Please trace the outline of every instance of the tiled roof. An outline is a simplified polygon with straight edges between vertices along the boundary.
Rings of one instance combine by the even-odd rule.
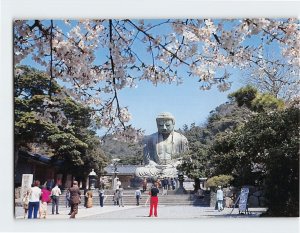
[[[45,155],[24,151],[20,150],[22,151],[19,151],[19,156],[23,157],[24,158],[32,160],[43,164],[55,166],[63,166],[63,163],[65,163],[61,160],[55,160],[52,158]]]

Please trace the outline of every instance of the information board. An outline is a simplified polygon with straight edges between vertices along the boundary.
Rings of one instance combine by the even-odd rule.
[[[242,187],[240,196],[239,201],[239,212],[245,212],[247,209],[248,211],[247,207],[247,203],[249,191],[249,188],[243,188]]]
[[[27,191],[28,190],[30,189],[33,181],[33,174],[23,174],[22,177],[21,195],[21,200],[24,196],[24,195]]]

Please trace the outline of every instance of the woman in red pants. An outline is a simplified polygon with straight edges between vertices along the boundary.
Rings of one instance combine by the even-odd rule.
[[[153,211],[154,208],[154,216],[157,217],[157,212],[158,198],[157,194],[159,193],[159,189],[157,187],[157,183],[155,183],[153,187],[151,189],[149,193],[150,196],[151,194],[150,203],[150,212],[148,217],[152,217]]]

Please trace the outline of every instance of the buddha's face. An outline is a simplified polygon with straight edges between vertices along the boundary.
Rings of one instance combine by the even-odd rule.
[[[157,123],[158,132],[165,135],[166,134],[170,134],[174,129],[174,124],[173,120],[169,119],[159,119],[158,118]]]

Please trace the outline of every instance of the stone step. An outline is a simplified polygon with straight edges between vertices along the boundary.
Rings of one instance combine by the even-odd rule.
[[[195,196],[185,195],[169,195],[167,196],[159,196],[159,205],[189,205],[200,206],[204,207],[209,206],[209,200],[210,202],[209,196],[205,196],[204,198],[200,198]],[[123,204],[127,206],[131,206],[136,205],[136,198],[133,196],[124,196],[123,199]],[[112,206],[114,204],[112,195],[107,195],[104,201],[104,205]],[[150,203],[148,199],[149,195],[144,195],[140,201],[140,205],[145,205],[146,203],[147,207]],[[64,206],[66,206],[66,200],[64,196],[60,196],[59,199],[59,205]],[[93,199],[93,205],[99,205],[100,201],[99,196],[94,196]],[[16,206],[22,206],[21,200],[19,200],[15,202]],[[84,198],[82,195],[82,203],[79,205],[83,206],[84,204]],[[48,204],[51,205],[51,203]]]
[[[205,206],[209,206],[209,195],[207,195],[202,198],[200,198],[195,195],[191,194],[186,194],[176,195],[173,193],[168,193],[168,195],[159,195],[159,204],[162,205],[188,205]],[[124,191],[123,202],[124,205],[136,205],[136,199],[134,193],[134,191],[129,190],[131,191],[126,190],[128,191]],[[114,205],[113,198],[113,192],[112,190],[110,191],[106,191],[105,194],[106,197],[104,201],[104,205]],[[140,205],[145,205],[145,203],[150,204],[148,199],[149,195],[143,193],[141,197],[142,197],[140,201]],[[99,205],[100,201],[100,199],[98,195],[98,191],[94,191],[93,201],[93,205]],[[65,192],[63,192],[59,199],[59,204],[64,206],[66,205]],[[84,196],[82,194],[82,201],[81,205],[83,205],[84,200]]]

